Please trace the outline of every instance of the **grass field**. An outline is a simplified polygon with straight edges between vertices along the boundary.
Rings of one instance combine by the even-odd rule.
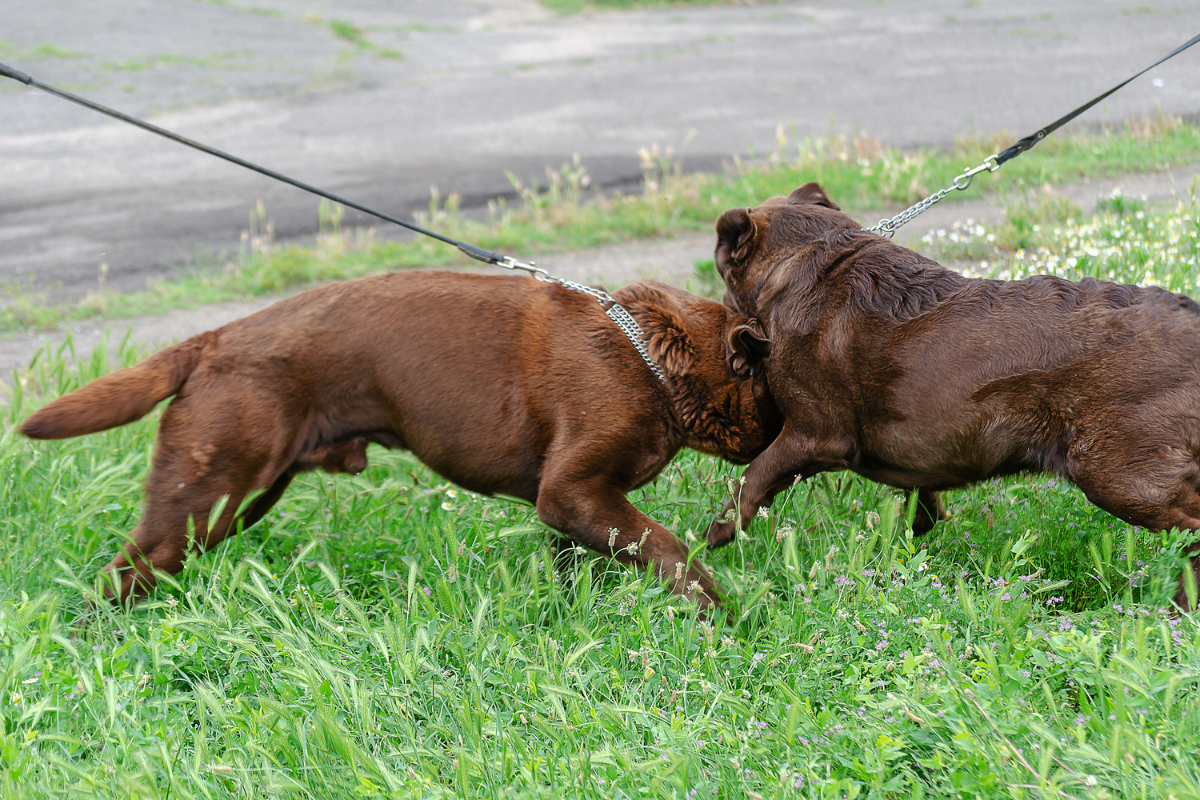
[[[596,556],[556,565],[532,508],[456,490],[404,454],[372,449],[372,467],[358,477],[305,475],[261,525],[188,562],[182,573],[132,612],[88,607],[94,577],[136,518],[157,415],[119,430],[59,443],[30,443],[14,435],[15,422],[46,400],[118,365],[67,350],[37,359],[0,415],[0,798],[455,797],[867,797],[1190,798],[1200,796],[1200,639],[1194,618],[1169,611],[1184,536],[1134,529],[1089,506],[1074,487],[1046,476],[1021,476],[946,495],[954,518],[918,541],[906,532],[907,497],[846,473],[821,476],[791,490],[745,537],[713,554],[696,548],[730,595],[731,619],[706,622],[654,581]],[[1162,209],[1116,194],[1089,220],[1060,205],[1014,204],[1007,222],[991,231],[973,223],[932,235],[927,245],[970,271],[1016,276],[1043,271],[1152,283],[1195,293],[1200,269],[1200,201]],[[631,499],[680,534],[702,531],[739,470],[689,453]],[[123,364],[140,355],[124,347]]]

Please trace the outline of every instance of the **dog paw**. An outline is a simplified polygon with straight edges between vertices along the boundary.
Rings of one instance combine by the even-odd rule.
[[[716,548],[727,544],[735,538],[737,530],[736,524],[734,522],[718,519],[710,524],[706,536],[709,548]]]

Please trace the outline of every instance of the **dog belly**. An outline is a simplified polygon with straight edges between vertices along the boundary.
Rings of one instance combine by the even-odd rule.
[[[410,451],[425,464],[440,475],[467,490],[486,495],[503,494],[522,498],[532,502],[536,502],[538,487],[538,461],[524,453],[498,450],[480,451],[477,447],[473,452],[467,453],[440,445],[434,452],[423,448]]]
[[[960,487],[967,483],[958,477],[940,472],[929,472],[909,470],[891,465],[879,466],[853,465],[851,471],[873,481],[897,488],[909,490],[918,488],[938,491]]]
[[[967,402],[956,410],[948,407],[912,417],[863,436],[862,453],[852,468],[866,476],[887,484],[907,488],[947,489],[1026,470],[1067,473],[1067,441],[1074,427],[1058,418],[1049,425],[1046,419],[1028,416],[1005,407],[977,408]]]
[[[392,408],[393,427],[405,442],[408,450],[438,474],[471,491],[486,494],[503,493],[532,500],[536,498],[544,432],[533,425],[526,410],[513,397],[504,402],[494,394],[480,393],[466,402],[456,402],[445,394],[440,404],[417,403],[399,404]]]

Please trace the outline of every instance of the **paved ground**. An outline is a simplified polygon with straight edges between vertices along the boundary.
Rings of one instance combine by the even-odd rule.
[[[1061,0],[1049,6],[1039,0],[832,0],[554,18],[530,0],[109,0],[40,0],[5,4],[0,58],[48,83],[78,92],[388,211],[408,214],[426,204],[431,184],[463,195],[468,207],[509,189],[505,169],[528,178],[579,153],[599,184],[619,187],[637,182],[636,148],[655,143],[684,150],[689,166],[714,169],[729,155],[768,151],[782,122],[801,136],[860,130],[894,145],[947,143],[960,134],[1005,128],[1024,135],[1158,57],[1200,30],[1200,4]],[[217,251],[234,248],[255,200],[263,199],[282,239],[310,234],[316,226],[316,199],[8,81],[0,91],[0,282],[51,288],[53,296],[77,296],[94,287],[100,263],[109,264],[108,285],[120,289],[140,289],[151,278],[215,260]],[[1091,123],[1156,112],[1194,114],[1200,109],[1199,52],[1189,53],[1138,81],[1087,116]]]

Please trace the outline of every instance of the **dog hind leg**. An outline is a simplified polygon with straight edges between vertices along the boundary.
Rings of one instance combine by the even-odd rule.
[[[200,550],[212,549],[237,528],[238,513],[243,500],[256,489],[267,489],[243,510],[240,521],[244,528],[261,518],[278,500],[291,479],[279,450],[287,447],[288,432],[264,424],[262,418],[249,422],[236,415],[208,416],[215,405],[208,399],[179,398],[163,414],[152,469],[146,483],[146,499],[142,518],[118,554],[105,569],[115,585],[105,592],[117,603],[142,597],[155,585],[154,570],[175,574],[181,569],[190,544],[189,525]],[[209,517],[223,497],[226,503],[215,521]]]
[[[1189,488],[1173,503],[1171,518],[1162,526],[1163,530],[1175,529],[1200,532],[1200,496],[1195,489]],[[1188,583],[1200,590],[1200,542],[1188,549],[1188,562],[1181,573],[1176,593],[1173,599],[1174,603],[1184,610],[1191,611],[1196,609],[1189,600]]]

